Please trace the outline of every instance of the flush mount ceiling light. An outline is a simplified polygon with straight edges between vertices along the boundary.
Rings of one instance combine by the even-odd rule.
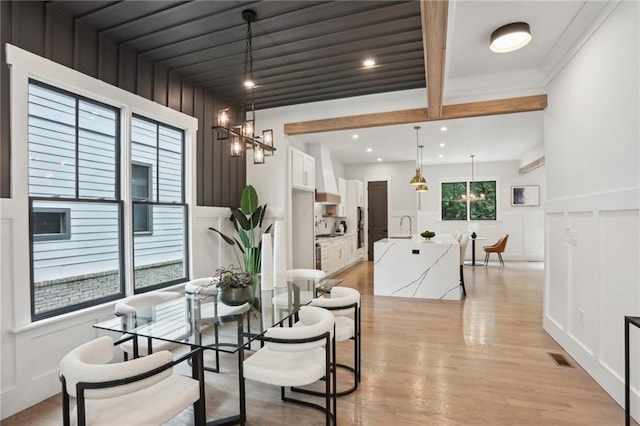
[[[231,157],[241,157],[246,149],[253,149],[253,164],[263,164],[266,156],[272,156],[275,150],[273,146],[273,129],[263,130],[261,136],[255,136],[255,121],[254,92],[256,85],[253,76],[253,60],[251,23],[257,21],[257,14],[252,10],[242,10],[242,18],[247,24],[244,63],[244,78],[243,82],[244,90],[241,106],[241,113],[242,125],[230,127],[230,111],[228,107],[218,111],[217,125],[213,127],[218,140],[231,139]]]
[[[490,43],[490,50],[497,53],[502,53],[511,52],[521,48],[528,44],[532,38],[529,24],[522,22],[515,22],[503,26],[497,29],[491,34]]]
[[[416,165],[415,174],[411,180],[410,179],[410,184],[415,186],[419,185],[426,184],[426,180],[424,178],[421,173],[419,162],[419,151],[418,132],[421,126],[413,126],[416,131]]]
[[[371,67],[375,66],[376,63],[374,59],[368,58],[363,61],[363,66],[366,68],[371,68]]]

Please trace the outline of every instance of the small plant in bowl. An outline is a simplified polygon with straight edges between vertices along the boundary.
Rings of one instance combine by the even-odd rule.
[[[436,233],[432,231],[427,230],[423,232],[420,235],[424,238],[428,240],[429,240],[435,236],[436,234]]]
[[[213,280],[219,290],[220,300],[224,303],[231,306],[241,305],[250,301],[253,296],[253,277],[241,269],[230,265],[232,266],[218,268],[215,273]]]

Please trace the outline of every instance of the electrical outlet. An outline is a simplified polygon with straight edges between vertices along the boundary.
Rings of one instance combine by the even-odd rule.
[[[570,229],[567,232],[567,243],[570,245],[577,245],[578,243],[578,233],[576,230]]]

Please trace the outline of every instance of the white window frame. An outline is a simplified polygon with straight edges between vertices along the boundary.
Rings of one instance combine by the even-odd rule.
[[[195,147],[198,124],[197,119],[144,98],[14,46],[6,44],[6,59],[11,68],[10,77],[10,107],[12,148],[11,153],[11,202],[3,202],[3,208],[8,207],[11,211],[5,213],[12,218],[12,265],[14,289],[14,329],[26,327],[33,323],[31,319],[31,294],[29,273],[24,272],[30,270],[28,179],[28,144],[17,142],[28,140],[28,87],[30,78],[112,106],[120,110],[122,146],[130,146],[130,129],[132,113],[144,116],[183,130],[185,139],[185,183],[185,201],[188,206],[187,227],[188,237],[187,256],[192,260],[193,246],[193,208],[196,199],[195,186]],[[133,295],[133,268],[132,213],[130,187],[125,183],[130,181],[130,169],[124,166],[121,171],[121,185],[124,202],[123,207],[124,233],[125,295]],[[130,148],[121,151],[121,164],[131,164]],[[193,261],[188,264],[188,276],[193,276]]]

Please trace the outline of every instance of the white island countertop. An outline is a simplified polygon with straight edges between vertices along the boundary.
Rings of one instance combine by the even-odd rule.
[[[374,295],[443,299],[459,300],[462,294],[460,284],[460,255],[459,244],[451,234],[437,235],[429,240],[417,235],[407,238],[385,238],[374,243]]]

